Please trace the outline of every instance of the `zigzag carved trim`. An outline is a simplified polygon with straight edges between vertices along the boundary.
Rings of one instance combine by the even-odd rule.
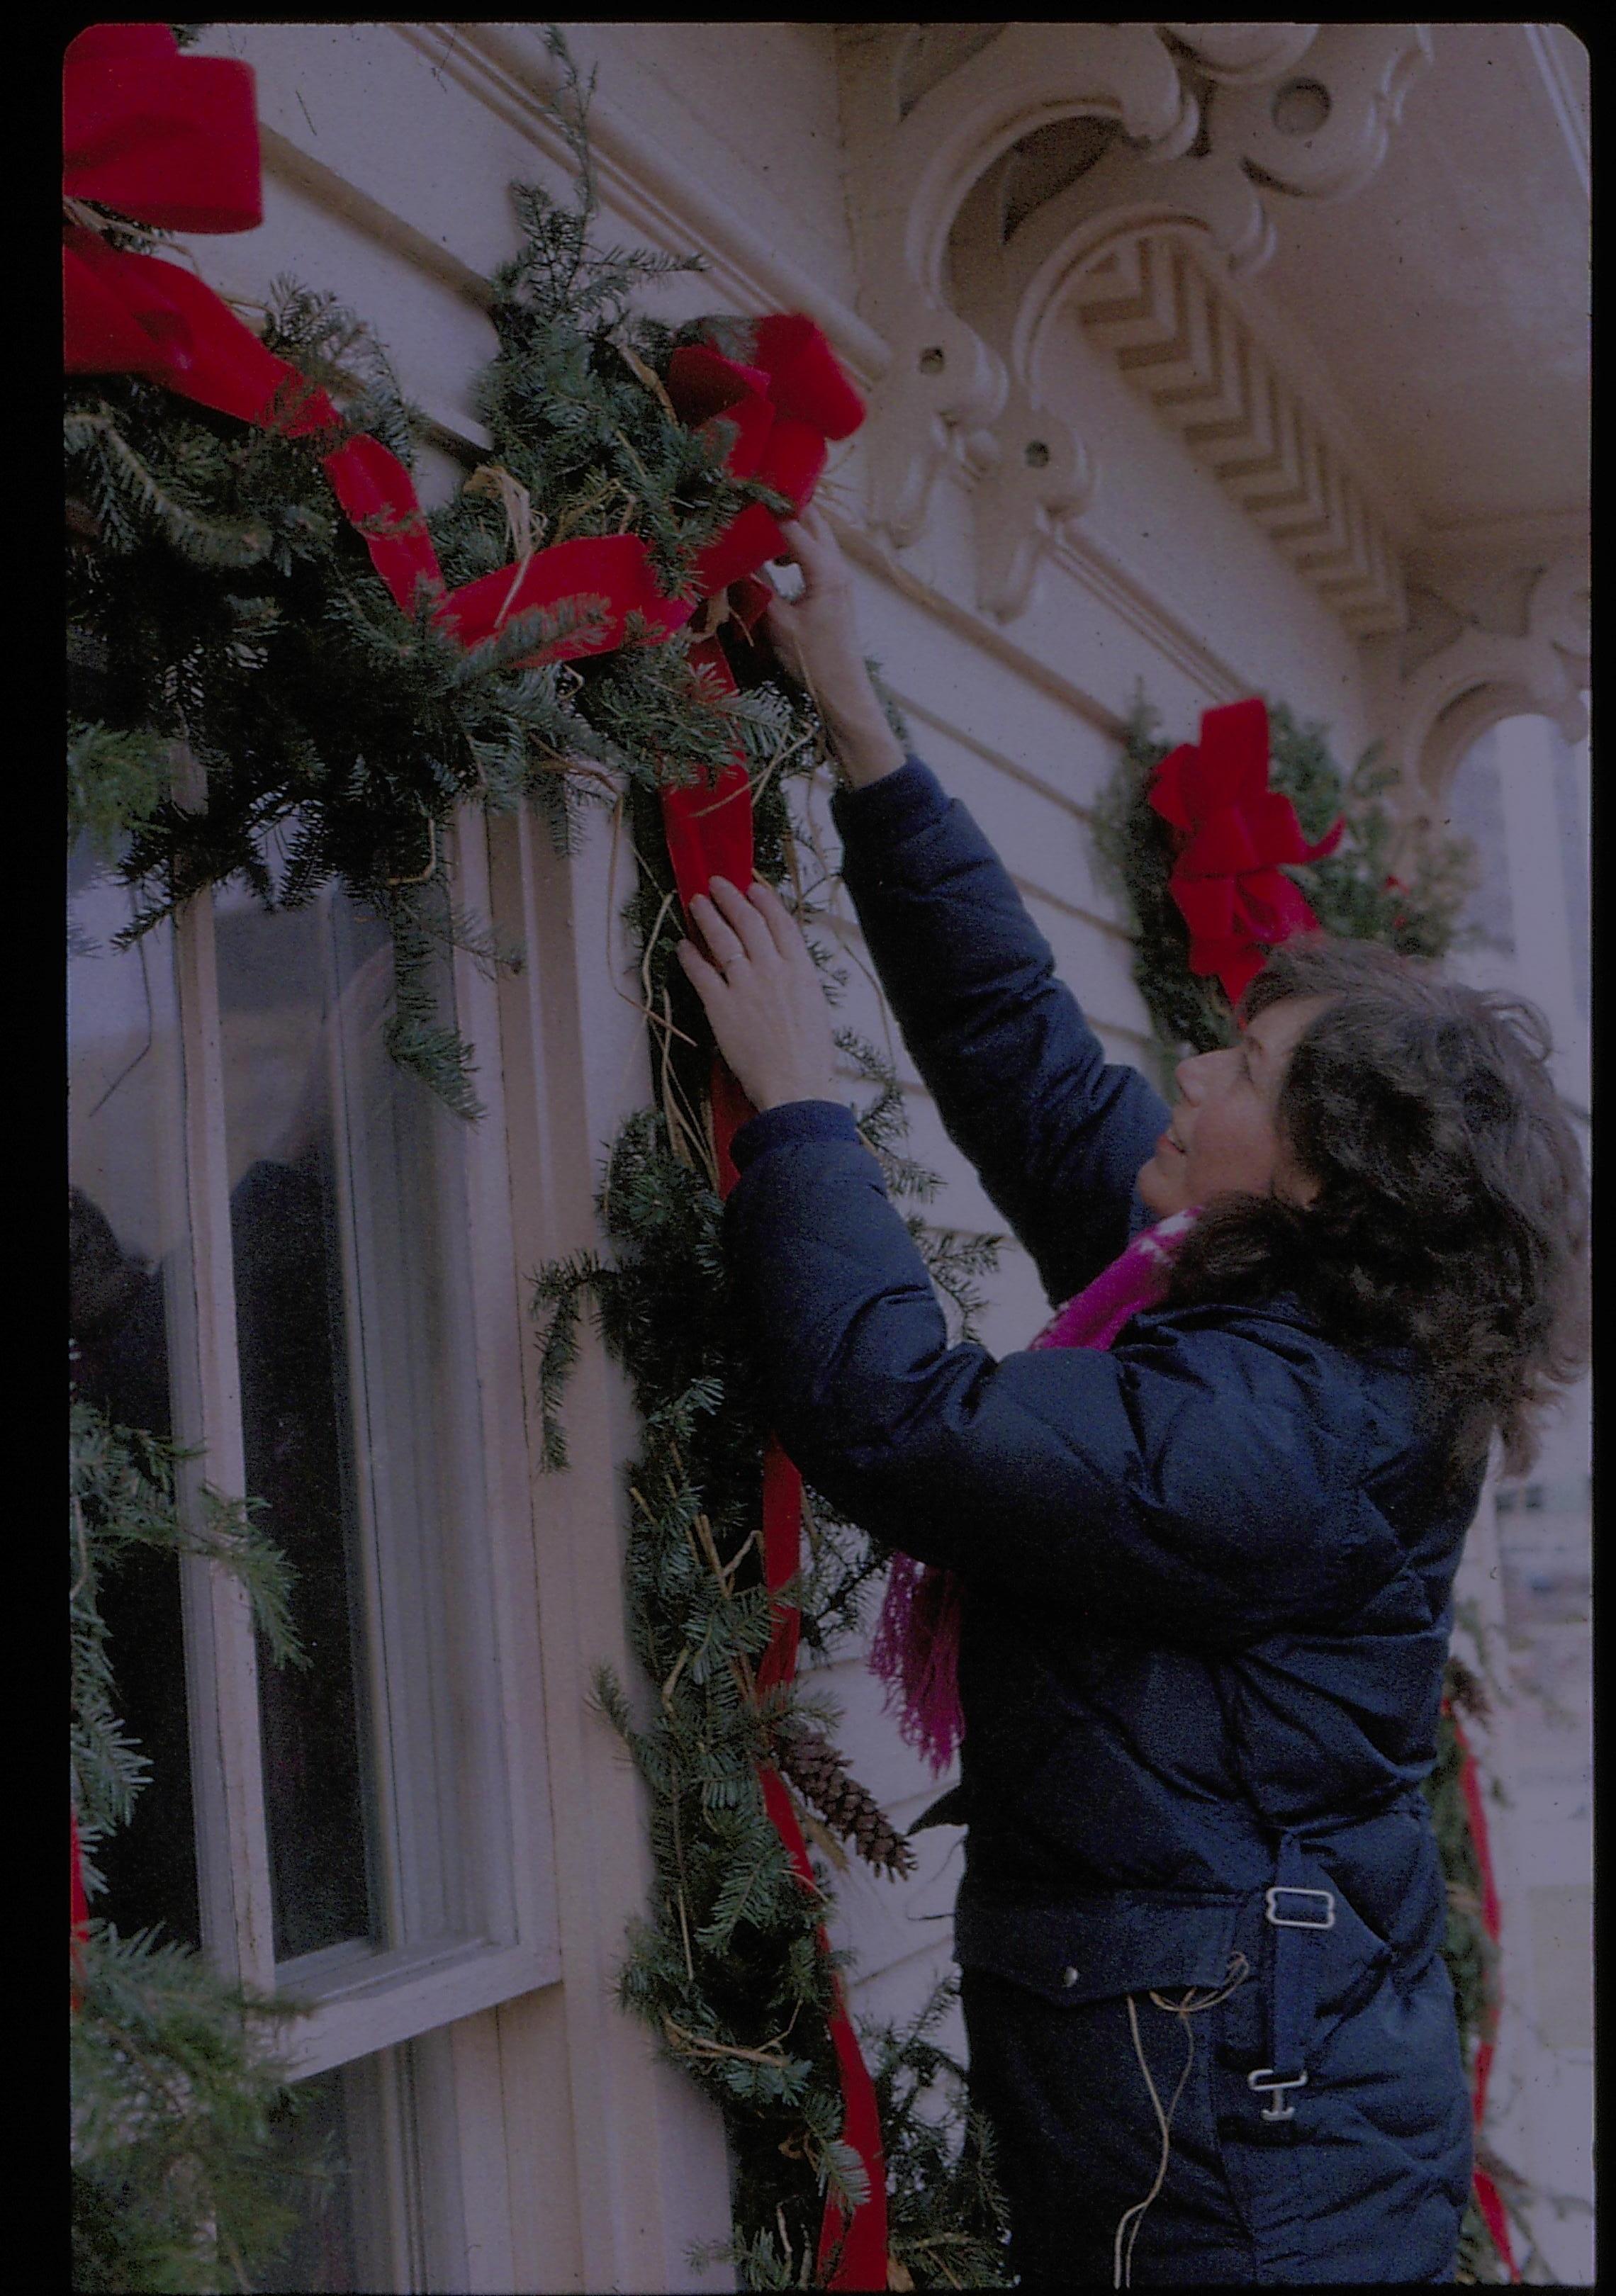
[[[1352,471],[1243,322],[1238,310],[1177,237],[1145,234],[1113,243],[1079,281],[1073,297],[1087,335],[1112,354],[1131,381],[1358,638],[1398,631],[1407,623],[1406,598],[1395,546]]]

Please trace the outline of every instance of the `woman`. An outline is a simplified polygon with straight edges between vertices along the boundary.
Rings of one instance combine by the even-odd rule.
[[[927,1275],[835,1088],[826,1006],[799,929],[770,890],[714,884],[681,955],[724,1054],[760,1113],[737,1136],[726,1235],[781,1439],[807,1477],[852,1518],[962,1588],[963,1779],[948,1811],[968,1827],[956,1930],[974,2093],[995,2127],[1021,2285],[1450,2280],[1471,2172],[1470,2115],[1444,1962],[1445,1889],[1420,1784],[1431,1764],[1456,1568],[1495,1432],[1520,1464],[1538,1405],[1577,1368],[1585,1182],[1530,1013],[1434,979],[1378,948],[1313,939],[1276,951],[1246,996],[1241,1045],[1184,1061],[1171,1111],[1136,1071],[1108,1064],[1009,880],[971,818],[890,734],[860,661],[846,568],[812,512],[789,531],[805,589],[770,611],[775,646],[816,695],[847,781],[834,800],[848,885],[895,1014],[947,1127],[1079,1333],[999,1359],[948,1338]],[[1121,1284],[1134,1308],[1107,1338],[1083,1308]],[[1152,1250],[1129,1241],[1169,1214]]]

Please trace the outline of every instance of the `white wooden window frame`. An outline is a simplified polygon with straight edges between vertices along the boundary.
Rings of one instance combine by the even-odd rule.
[[[522,1313],[513,1238],[495,988],[466,956],[453,960],[456,1021],[484,1053],[477,1080],[486,1114],[464,1131],[463,1172],[476,1421],[466,1435],[481,1445],[483,1520],[459,1523],[453,1567],[480,1578],[491,1644],[479,1658],[487,1677],[469,1685],[472,1747],[455,1784],[478,1807],[485,1833],[504,1836],[478,1881],[499,1910],[486,1935],[443,1945],[380,1949],[358,1939],[275,1965],[260,1734],[256,1636],[246,1596],[226,1569],[200,1558],[183,1565],[182,1587],[202,1947],[217,1968],[306,2011],[288,2030],[285,2048],[295,2078],[304,2078],[410,2040],[560,1979],[521,1365]],[[184,1179],[191,1250],[173,1369],[176,1428],[205,1453],[190,1475],[229,1494],[245,1489],[225,1113],[224,1068],[212,903],[201,896],[176,920],[174,945],[184,1085]],[[456,824],[449,857],[456,903],[486,914],[488,894],[485,830],[477,816]],[[386,1679],[373,1684],[376,1729],[401,1726]],[[390,1759],[408,1761],[408,1746],[392,1743]]]

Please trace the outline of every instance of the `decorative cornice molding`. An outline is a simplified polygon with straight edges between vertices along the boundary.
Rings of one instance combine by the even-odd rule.
[[[1320,29],[1317,24],[1284,23],[1167,23],[1158,28],[1185,49],[1210,79],[1231,85],[1267,82],[1301,61]]]
[[[903,75],[911,47],[908,27],[867,26],[852,45],[843,91],[849,195],[860,267],[860,308],[892,346],[892,365],[871,411],[872,488],[877,521],[901,544],[922,531],[935,477],[951,450],[950,431],[965,439],[995,422],[1004,406],[1009,383],[1004,359],[953,308],[946,288],[948,236],[963,200],[987,168],[1029,131],[1072,117],[1112,119],[1141,149],[1166,159],[1186,148],[1198,128],[1199,111],[1165,45],[1148,25],[1013,24],[915,95],[907,92]],[[1057,500],[1083,490],[1075,456],[1054,488]]]
[[[1189,236],[1146,233],[1123,240],[1081,274],[1070,296],[1088,339],[1112,353],[1129,381],[1339,616],[1352,635],[1362,639],[1401,629],[1407,614],[1397,547],[1371,504],[1366,488],[1282,371],[1266,354],[1227,290]]]
[[[1409,90],[1431,61],[1431,34],[1423,24],[1331,22],[1319,26],[1300,56],[1262,78],[1250,71],[1210,92],[1206,105],[1211,147],[1235,159],[1255,183],[1295,196],[1331,200],[1347,197],[1367,183],[1381,166]],[[1307,27],[1204,27],[1207,31],[1259,29],[1267,34]]]
[[[1128,365],[1169,421],[1212,459],[1225,480],[1359,636],[1398,627],[1401,607],[1392,529],[1372,505],[1373,491],[1263,352],[1216,279],[1259,268],[1273,250],[1272,196],[1347,197],[1379,167],[1408,88],[1431,59],[1430,35],[1419,25],[1036,25],[961,42],[955,69],[939,49],[914,80],[914,27],[862,26],[849,40],[845,113],[864,309],[892,343],[892,365],[873,406],[868,449],[875,521],[901,545],[921,532],[935,479],[952,454],[974,479],[981,605],[1002,620],[1024,610],[1039,562],[1093,490],[1088,449],[1042,397],[1037,369],[1059,308],[1076,299],[1093,333],[1126,323],[1108,304],[1130,306]],[[1007,203],[985,179],[996,161],[1039,131],[1072,119],[1110,124],[1112,136],[1074,157],[1070,180],[1007,228]],[[1210,268],[1185,250],[1193,240],[1214,260]]]

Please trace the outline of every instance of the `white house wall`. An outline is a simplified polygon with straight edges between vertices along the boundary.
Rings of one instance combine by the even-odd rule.
[[[1043,369],[1046,396],[1094,455],[1097,482],[1086,512],[1048,554],[1026,610],[1006,626],[979,611],[969,472],[951,461],[917,540],[900,550],[869,527],[864,444],[841,455],[824,498],[855,562],[866,644],[910,718],[914,745],[987,825],[1115,1059],[1147,1062],[1151,1039],[1116,902],[1095,876],[1088,815],[1117,762],[1117,737],[1140,684],[1175,738],[1193,738],[1202,708],[1259,692],[1331,725],[1337,758],[1349,763],[1369,735],[1358,650],[1341,622],[1067,313]],[[572,1473],[535,1486],[546,1710],[562,1915],[562,1984],[455,2029],[465,2158],[484,2155],[468,2206],[480,2287],[721,2286],[683,2264],[685,2243],[726,2231],[722,2145],[710,2109],[610,2003],[610,1978],[626,1921],[644,1905],[647,1875],[639,1794],[585,1696],[590,1664],[610,1658],[632,1679],[621,1623],[619,1469],[636,1439],[620,1381],[592,1357],[577,1383]],[[266,222],[256,234],[193,242],[207,279],[250,298],[283,272],[339,294],[371,321],[442,438],[425,457],[423,492],[441,500],[480,445],[470,384],[495,347],[478,283],[515,244],[504,187],[523,176],[560,186],[559,144],[533,97],[551,74],[536,26],[214,24],[200,45],[253,64],[267,135]],[[711,308],[808,308],[866,387],[879,381],[885,347],[861,316],[843,163],[843,57],[826,24],[591,22],[564,28],[581,64],[598,66],[605,236],[703,249],[714,272],[659,287],[649,307],[675,320]],[[590,1199],[603,1149],[624,1115],[649,1099],[648,1070],[620,944],[608,960],[609,833],[602,816],[575,862],[556,862],[539,830],[502,831],[491,842],[496,903],[529,942],[530,970],[500,992],[513,1141],[515,1245],[524,1269],[594,1240]],[[920,1874],[905,1888],[856,1872],[841,1882],[835,1936],[856,1954],[856,2007],[901,2015],[947,1968],[958,1833],[926,1833]],[[824,1669],[848,1717],[842,1743],[851,1767],[906,1824],[939,1789],[900,1743],[857,1655]],[[931,1218],[972,1233],[997,1224],[904,1061],[914,1147],[947,1181]],[[985,1337],[1000,1350],[1022,1344],[1046,1312],[1023,1255],[1010,1250],[991,1293]],[[878,1038],[883,1029],[845,898],[838,926],[851,972],[844,1018]],[[835,853],[821,791],[812,809],[827,853]]]

